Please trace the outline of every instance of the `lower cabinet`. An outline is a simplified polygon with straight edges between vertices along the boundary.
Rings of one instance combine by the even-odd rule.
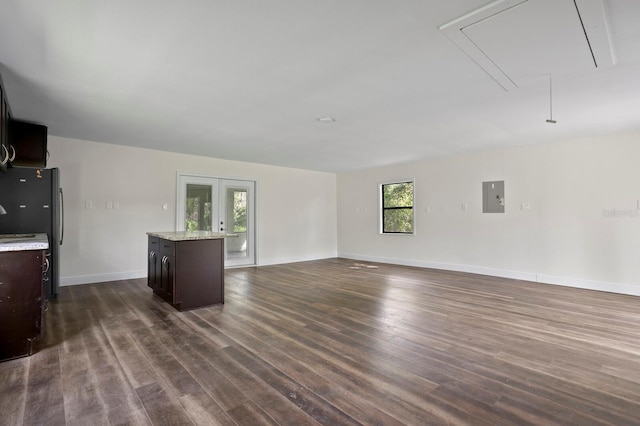
[[[174,280],[173,271],[175,242],[162,239],[150,236],[148,243],[148,286],[152,288],[154,292],[170,303],[174,305],[173,292],[174,294],[173,284]]]
[[[46,251],[38,250],[25,250],[21,251],[14,251],[0,252],[0,361],[31,355],[33,351],[33,343],[41,337],[43,332],[44,296],[43,274],[46,255]]]
[[[171,241],[149,235],[148,240],[148,286],[159,296],[178,310],[187,310],[211,305],[224,303],[224,239],[212,239]]]

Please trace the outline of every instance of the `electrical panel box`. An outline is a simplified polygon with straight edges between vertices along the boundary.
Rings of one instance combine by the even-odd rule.
[[[483,213],[505,213],[505,200],[504,181],[491,181],[489,182],[483,182],[482,186],[483,204]]]

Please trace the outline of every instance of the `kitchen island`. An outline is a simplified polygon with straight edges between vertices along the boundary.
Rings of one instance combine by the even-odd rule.
[[[232,234],[217,233],[205,231],[188,231],[184,232],[148,232],[148,286],[153,289],[154,293],[180,311],[188,310],[206,306],[224,303],[224,238],[236,237]]]

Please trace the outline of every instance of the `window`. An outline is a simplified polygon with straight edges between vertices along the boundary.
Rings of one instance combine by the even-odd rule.
[[[414,234],[414,213],[413,209],[414,201],[414,181],[406,181],[402,182],[386,183],[380,185],[381,203],[381,233],[386,234]]]

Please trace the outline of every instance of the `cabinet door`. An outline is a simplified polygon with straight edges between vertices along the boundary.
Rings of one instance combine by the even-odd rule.
[[[160,271],[161,263],[159,253],[159,245],[158,238],[154,237],[148,237],[148,286],[155,290],[158,288],[158,284],[160,275]]]
[[[1,168],[4,172],[11,161],[8,155],[13,154],[13,150],[9,144],[9,124],[11,116],[9,105],[5,89],[0,77],[0,162],[6,162],[0,166],[0,170]]]
[[[9,125],[8,116],[8,105],[5,98],[4,90],[0,82],[0,162],[4,161],[8,152],[6,149],[8,149],[8,123]],[[8,159],[4,164],[0,164],[1,168],[6,170],[6,166],[8,165]]]
[[[44,251],[31,250],[27,251],[0,252],[0,302],[0,361],[32,354],[34,340],[38,339],[42,334],[44,292],[43,287],[43,264],[45,255]]]
[[[5,110],[4,89],[0,84],[0,144],[5,145],[6,136],[5,135],[7,131],[5,123]]]
[[[12,164],[19,167],[26,167],[45,168],[47,160],[47,133],[48,131],[46,126],[34,123],[15,120],[10,120],[10,137],[8,141],[13,147],[10,151],[15,154]]]
[[[175,243],[167,240],[159,239],[160,249],[160,275],[159,290],[164,298],[170,303],[173,303],[174,283],[174,272],[175,262],[174,249]]]

